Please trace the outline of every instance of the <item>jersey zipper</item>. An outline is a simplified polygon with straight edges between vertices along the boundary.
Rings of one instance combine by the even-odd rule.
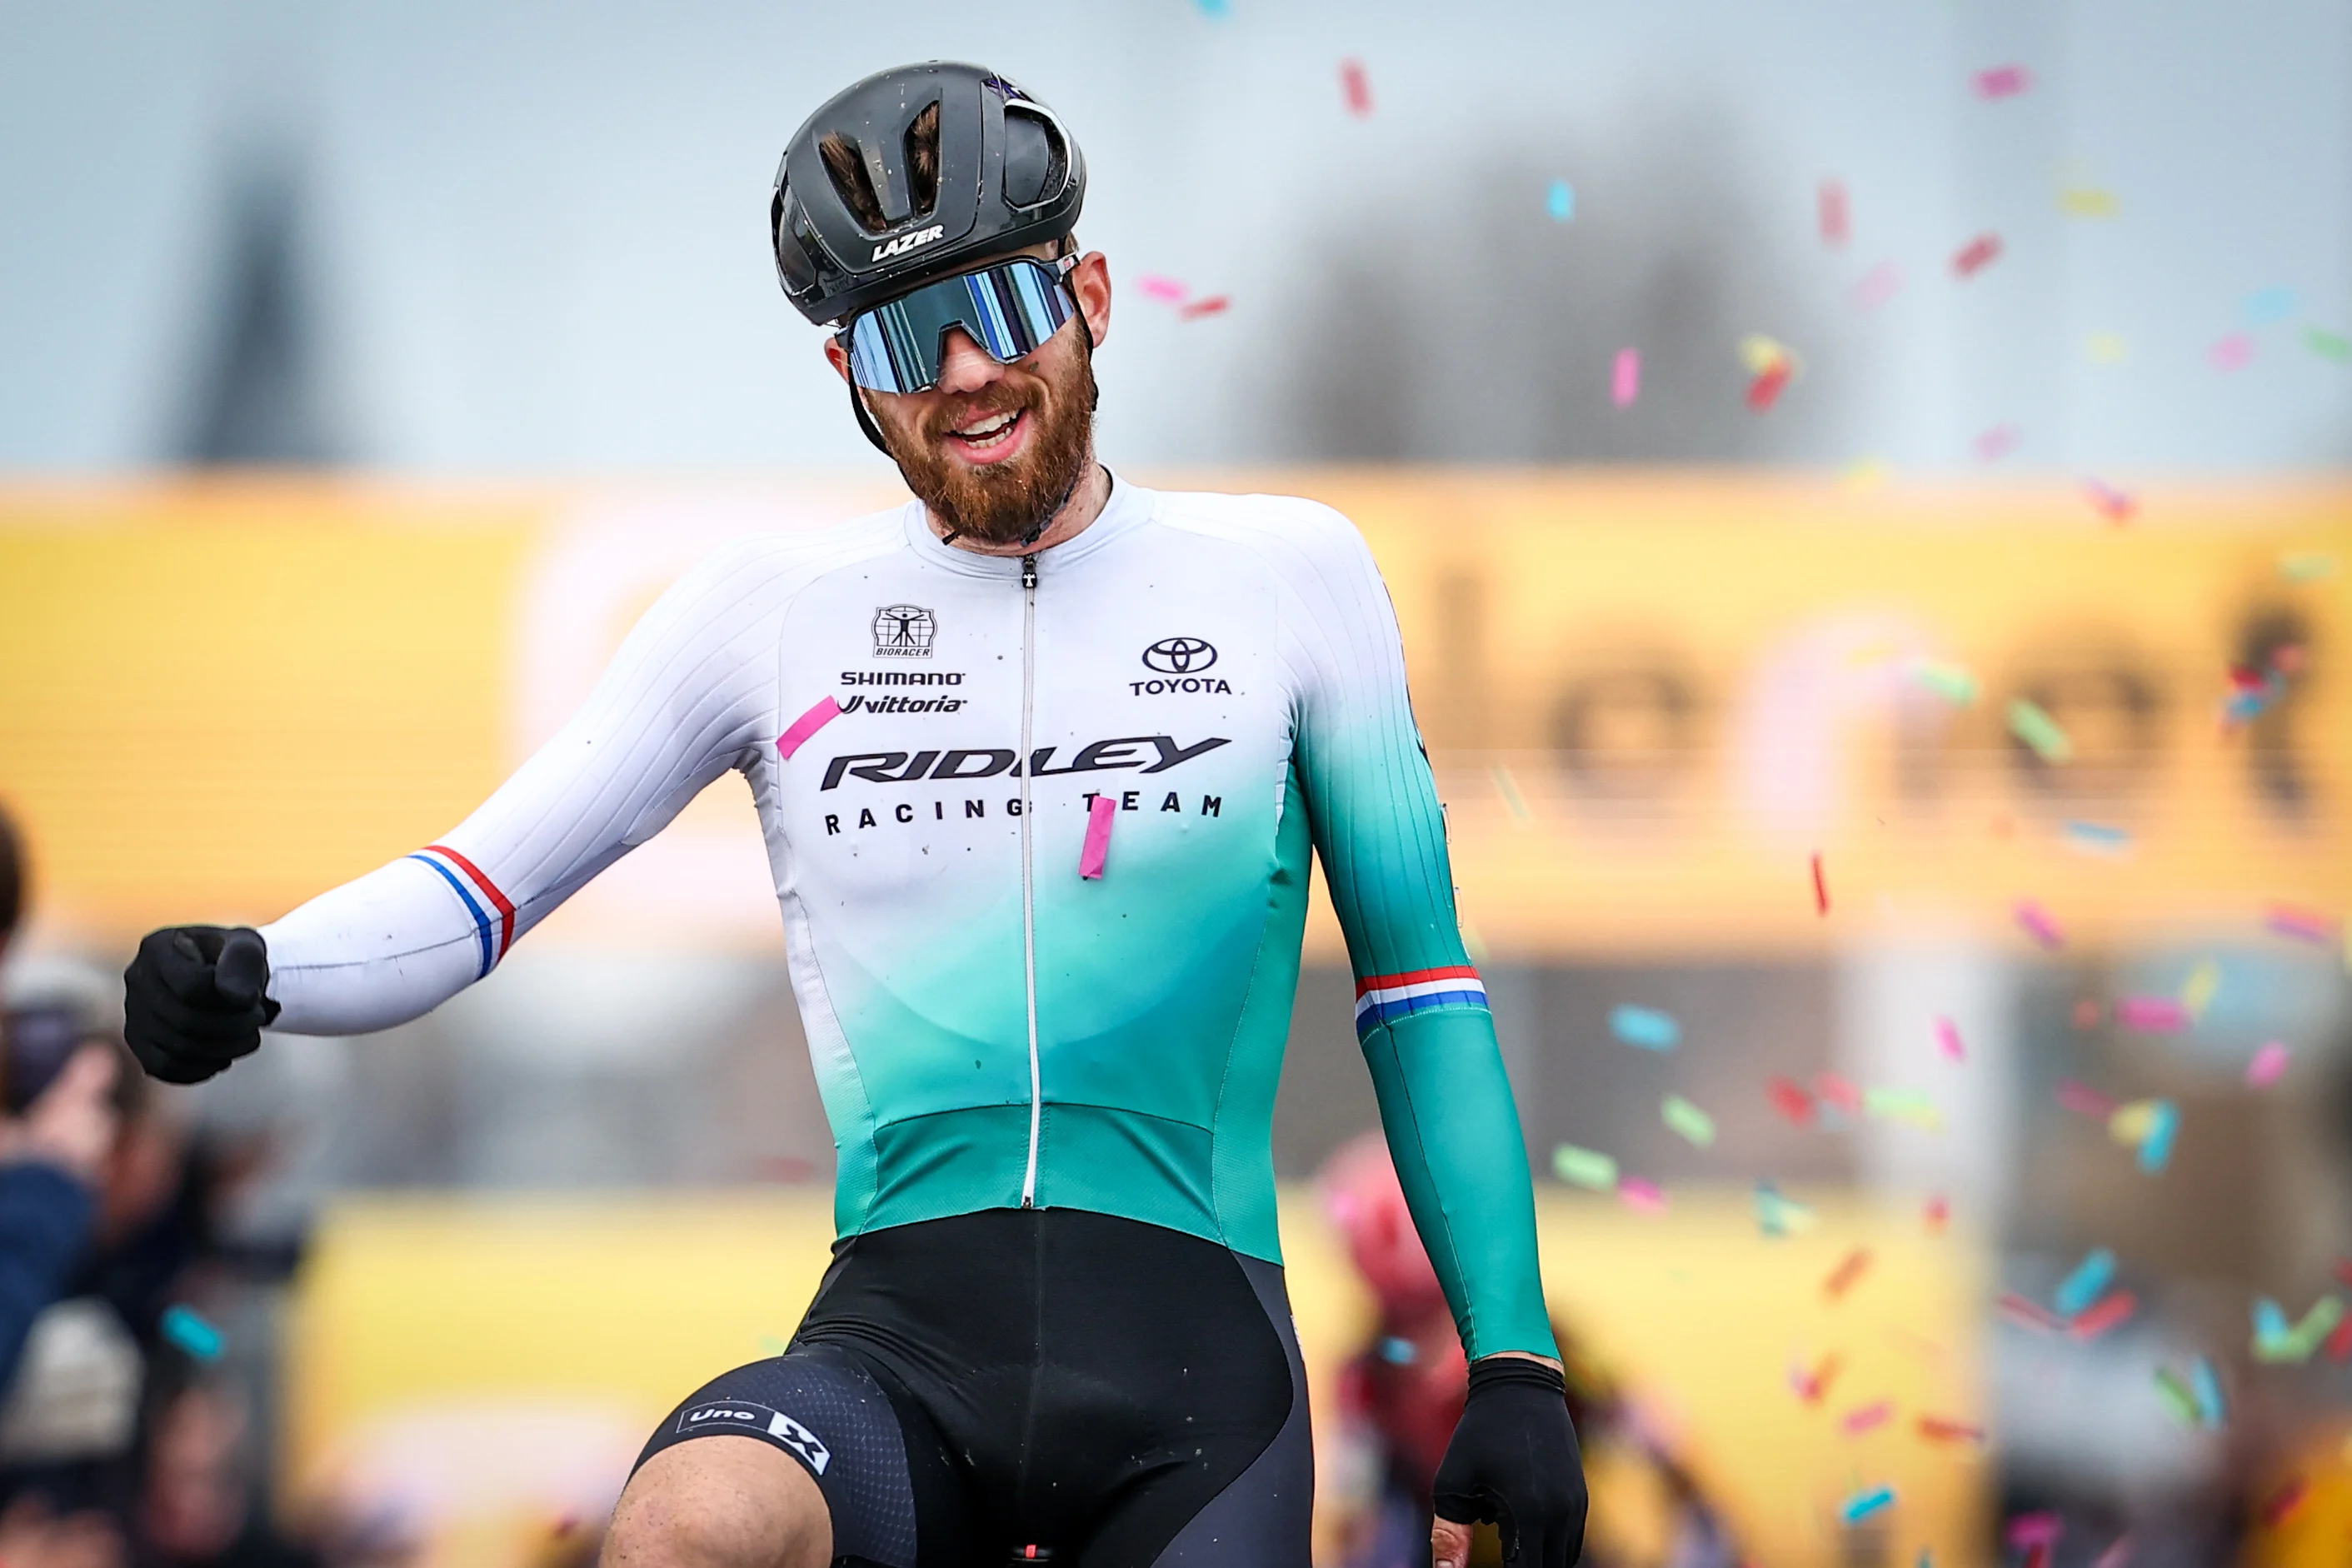
[[[1030,1109],[1027,1153],[1022,1193],[1022,1205],[1028,1209],[1035,1205],[1042,1114],[1042,1090],[1039,1053],[1032,842],[1033,804],[1031,787],[1034,684],[1034,647],[1038,565],[1035,552],[1022,556],[1021,582],[1023,590],[1022,691],[1020,773],[1021,811],[1020,844],[1027,1050],[1030,1088]]]

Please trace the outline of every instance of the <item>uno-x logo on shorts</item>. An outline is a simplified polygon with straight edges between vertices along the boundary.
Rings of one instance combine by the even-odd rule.
[[[737,1429],[767,1436],[800,1456],[816,1475],[822,1476],[830,1459],[830,1449],[815,1434],[790,1416],[762,1405],[740,1401],[721,1401],[695,1405],[682,1412],[676,1429],[684,1434],[720,1429]]]

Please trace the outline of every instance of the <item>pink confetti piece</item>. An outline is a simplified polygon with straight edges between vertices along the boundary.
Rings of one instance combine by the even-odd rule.
[[[2253,360],[2256,343],[2251,334],[2242,331],[2228,334],[2214,343],[2208,351],[2209,358],[2217,370],[2233,372],[2242,369]]]
[[[2002,242],[1997,234],[1989,231],[1976,237],[1953,256],[1951,266],[1956,275],[1962,279],[1970,278],[1998,258],[2003,250]]]
[[[1974,78],[1975,91],[1979,98],[1989,100],[1995,100],[2021,94],[2032,86],[2032,78],[2026,67],[2011,65],[1979,71]]]
[[[2130,1559],[2133,1550],[2132,1536],[2127,1532],[2116,1539],[2095,1561],[2093,1568],[2124,1568]]]
[[[1964,1061],[1966,1056],[1964,1043],[1956,1025],[1948,1017],[1938,1016],[1936,1021],[1936,1030],[1938,1044],[1944,1057],[1956,1063]]]
[[[1975,449],[1978,459],[1985,463],[1996,462],[2015,447],[2021,438],[2018,431],[2012,426],[2000,425],[1986,430],[1976,438]]]
[[[1180,319],[1189,321],[1223,313],[1231,308],[1230,297],[1219,295],[1192,301],[1181,307],[1179,311]]]
[[[1793,369],[1789,360],[1783,359],[1772,363],[1750,382],[1746,395],[1747,405],[1751,412],[1763,413],[1771,407],[1792,377]]]
[[[1810,1126],[1815,1119],[1816,1110],[1814,1096],[1801,1086],[1784,1077],[1775,1077],[1768,1082],[1767,1089],[1776,1110],[1796,1126]]]
[[[1360,118],[1369,117],[1373,110],[1368,75],[1360,60],[1350,58],[1341,60],[1339,70],[1344,100],[1349,112]]]
[[[776,746],[782,758],[789,761],[803,744],[826,724],[841,715],[843,710],[834,697],[826,696],[796,719],[777,740]]]
[[[1811,868],[1817,914],[1826,917],[1831,909],[1831,899],[1826,885],[1822,854],[1816,852],[1811,856]]]
[[[2053,950],[2063,947],[2065,940],[2063,931],[2055,920],[2037,900],[2019,900],[2013,907],[2013,915],[2019,924],[2044,949]]]
[[[1633,1176],[1622,1176],[1618,1183],[1618,1194],[1626,1206],[1639,1213],[1654,1216],[1665,1214],[1669,1207],[1668,1196],[1659,1185],[1646,1179]]]
[[[1857,1436],[1881,1426],[1892,1418],[1895,1407],[1890,1400],[1881,1400],[1875,1403],[1852,1411],[1843,1417],[1841,1424],[1843,1433],[1849,1436]]]
[[[1850,216],[1848,193],[1841,181],[1828,180],[1822,183],[1818,192],[1818,211],[1820,233],[1823,243],[1832,248],[1842,248],[1850,237]]]
[[[2127,996],[2117,1002],[2115,1011],[2116,1020],[2121,1026],[2143,1032],[2177,1032],[2187,1027],[2190,1022],[2189,1010],[2180,1002],[2170,997]]]
[[[2326,946],[2334,946],[2337,940],[2338,924],[2323,913],[2284,904],[2273,904],[2266,912],[2265,928],[2274,934]]]
[[[1929,1196],[1925,1203],[1922,1218],[1925,1230],[1929,1236],[1941,1236],[1948,1226],[1950,1211],[1948,1200],[1944,1194],[1937,1194]]]
[[[1864,1113],[1864,1097],[1861,1089],[1852,1082],[1832,1072],[1823,1071],[1816,1076],[1815,1091],[1820,1099],[1851,1116],[1859,1117]]]
[[[1899,290],[1905,277],[1895,262],[1889,260],[1880,262],[1867,272],[1852,289],[1850,298],[1855,306],[1862,309],[1874,309],[1885,303]]]
[[[2291,1051],[2282,1041],[2271,1040],[2260,1047],[2250,1060],[2245,1072],[2245,1081],[2250,1087],[2262,1088],[2273,1084],[2284,1075],[2291,1061]]]
[[[1079,875],[1086,879],[1100,879],[1104,874],[1114,819],[1119,808],[1115,795],[1096,795],[1089,803],[1089,817],[1079,860]]]
[[[1629,347],[1619,350],[1615,356],[1612,368],[1612,393],[1615,406],[1622,409],[1633,406],[1639,397],[1641,376],[1641,357],[1638,349]]]
[[[2119,1107],[2119,1101],[2074,1080],[2061,1080],[2056,1089],[2056,1098],[2062,1108],[2105,1124]]]
[[[2002,1316],[2023,1326],[2047,1331],[2057,1331],[2064,1327],[2063,1321],[2038,1303],[2015,1292],[2004,1292],[1995,1302],[1996,1310]]]
[[[2094,478],[2083,481],[2084,492],[2093,506],[2111,521],[2119,523],[2128,521],[2137,510],[2137,500],[2128,493]]]
[[[2070,1333],[2079,1342],[2087,1342],[2095,1340],[2130,1319],[2137,1310],[2137,1297],[2130,1290],[2120,1290],[2108,1295],[2073,1319],[2068,1326]]]
[[[1183,300],[1189,290],[1181,282],[1165,277],[1147,274],[1137,279],[1137,286],[1147,297],[1173,304]]]
[[[2005,1531],[2006,1543],[2011,1548],[2055,1545],[2063,1531],[2063,1520],[2054,1512],[2040,1511],[2017,1516],[2010,1521]]]

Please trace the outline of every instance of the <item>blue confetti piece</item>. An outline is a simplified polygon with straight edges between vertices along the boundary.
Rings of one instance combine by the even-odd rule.
[[[2269,287],[2249,295],[2242,303],[2244,320],[2251,325],[2263,325],[2284,320],[2293,313],[2295,306],[2294,291],[2285,287]]]
[[[165,1339],[198,1362],[209,1363],[220,1358],[225,1347],[225,1341],[219,1330],[193,1310],[184,1305],[174,1304],[165,1309],[159,1329]]]
[[[1571,221],[1575,215],[1575,194],[1572,186],[1565,180],[1554,179],[1549,185],[1547,197],[1547,209],[1553,221],[1564,223]]]
[[[2219,1429],[2227,1420],[2227,1407],[2216,1369],[2209,1358],[2199,1356],[2191,1367],[2191,1384],[2200,1422],[2208,1428]]]
[[[2261,1298],[2254,1304],[2252,1312],[2254,1335],[2258,1345],[2273,1344],[2289,1337],[2293,1331],[2281,1305],[2273,1299]]]
[[[2116,1255],[2109,1249],[2103,1247],[2092,1250],[2059,1286],[2053,1300],[2055,1309],[2062,1317],[2071,1319],[2080,1314],[2096,1300],[2113,1278],[2116,1263]]]
[[[2076,847],[2095,853],[2113,854],[2127,853],[2133,847],[2135,839],[2129,830],[2110,825],[2071,819],[2063,825],[2064,837]]]
[[[1897,1495],[1892,1487],[1881,1487],[1873,1490],[1856,1494],[1843,1505],[1840,1515],[1847,1525],[1858,1523],[1893,1506]]]
[[[1395,1336],[1382,1338],[1379,1349],[1379,1355],[1382,1361],[1393,1365],[1411,1365],[1418,1359],[1418,1347],[1412,1341]]]
[[[2178,1105],[2168,1100],[2157,1101],[2148,1132],[2139,1147],[2137,1161],[2140,1169],[2146,1173],[2155,1174],[2164,1170],[2171,1155],[2179,1121]]]
[[[1612,1008],[1610,1021],[1612,1034],[1622,1042],[1645,1049],[1663,1051],[1674,1048],[1679,1042],[1680,1027],[1671,1016],[1657,1010],[1625,1004]]]

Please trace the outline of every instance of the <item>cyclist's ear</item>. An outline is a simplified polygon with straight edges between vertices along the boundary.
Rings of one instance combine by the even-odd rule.
[[[1068,277],[1088,331],[1093,347],[1099,348],[1107,339],[1111,316],[1112,285],[1106,257],[1099,251],[1085,253]]]

